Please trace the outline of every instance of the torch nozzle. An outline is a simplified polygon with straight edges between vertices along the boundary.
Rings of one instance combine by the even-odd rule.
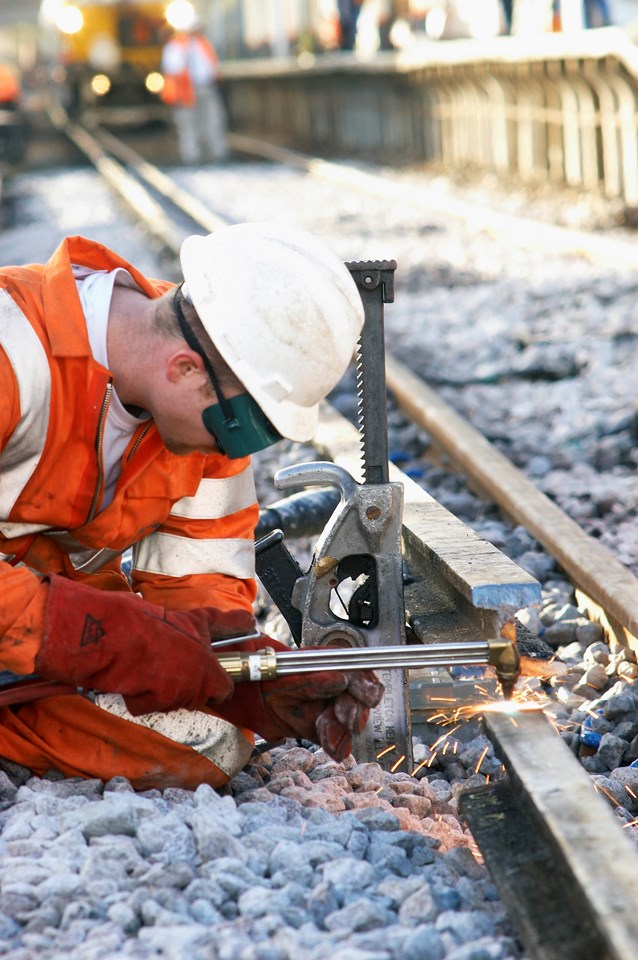
[[[489,649],[489,655],[488,662],[495,668],[501,687],[504,699],[511,699],[515,685],[520,676],[520,656],[514,640],[503,637],[496,640],[488,641]]]

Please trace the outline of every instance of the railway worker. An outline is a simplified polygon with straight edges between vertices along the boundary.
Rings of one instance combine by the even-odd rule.
[[[384,690],[372,674],[330,671],[234,685],[216,659],[210,642],[253,632],[255,495],[249,455],[284,437],[304,442],[313,435],[320,401],[339,381],[354,350],[363,320],[361,301],[348,269],[319,241],[303,231],[260,224],[240,224],[184,241],[181,251],[182,285],[147,278],[113,251],[79,236],[65,239],[46,264],[0,268],[0,669],[71,686],[30,702],[0,706],[0,756],[43,775],[49,770],[91,778],[127,777],[136,789],[223,784],[244,766],[253,749],[253,730],[270,741],[290,736],[317,741],[336,759],[345,756]],[[133,544],[131,583],[121,572],[120,556]],[[265,646],[261,637],[244,643],[243,649]]]
[[[586,28],[611,26],[612,22],[611,14],[607,0],[584,0],[584,19]]]
[[[13,67],[5,63],[0,63],[0,109],[18,110],[21,92],[19,80]]]
[[[180,159],[185,164],[196,164],[207,160],[222,161],[228,156],[226,111],[219,88],[220,72],[217,55],[211,43],[204,33],[201,22],[194,15],[189,23],[175,32],[167,42],[162,52],[161,68],[164,79],[162,98],[172,109]]]

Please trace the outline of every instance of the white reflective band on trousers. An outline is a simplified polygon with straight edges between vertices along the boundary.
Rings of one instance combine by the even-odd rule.
[[[118,694],[96,694],[94,699],[97,706],[120,718],[145,727],[173,741],[191,748],[213,763],[230,779],[238,773],[247,763],[252,752],[252,746],[235,726],[226,721],[204,712],[180,709],[166,713],[158,712],[134,717],[128,710],[123,697]]]
[[[0,519],[6,519],[39,463],[48,433],[51,386],[51,376],[46,353],[31,324],[6,291],[0,291],[0,341],[14,370],[20,396],[20,408],[24,413],[2,453],[2,475],[0,483]]]

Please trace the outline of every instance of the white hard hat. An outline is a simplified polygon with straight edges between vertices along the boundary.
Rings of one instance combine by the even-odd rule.
[[[316,430],[319,403],[341,379],[353,354],[365,318],[360,295],[347,267],[323,242],[301,229],[262,223],[244,223],[223,228],[207,236],[190,236],[183,242],[180,255],[186,291],[215,347],[281,436],[298,441],[309,441]]]

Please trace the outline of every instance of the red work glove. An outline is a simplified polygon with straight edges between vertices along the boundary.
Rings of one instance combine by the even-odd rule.
[[[261,682],[248,681],[237,683],[232,697],[213,709],[220,716],[236,725],[250,728],[269,741],[288,737],[305,739],[319,744],[330,757],[339,762],[351,753],[353,736],[362,732],[368,720],[370,708],[379,705],[385,689],[372,671],[348,671],[327,670],[304,674],[293,674]],[[234,650],[257,650],[271,645],[277,652],[288,650],[283,644],[264,636],[258,640],[241,643],[236,646],[224,646],[224,652]]]
[[[222,612],[212,608],[201,608],[185,612],[170,612],[133,594],[108,592],[57,576],[50,576],[44,635],[36,660],[36,670],[41,677],[104,692],[122,694],[132,715],[180,708],[195,709],[209,703],[216,704],[228,698],[234,689],[232,680],[219,664],[211,648],[211,641],[255,630],[253,615],[243,610]]]

